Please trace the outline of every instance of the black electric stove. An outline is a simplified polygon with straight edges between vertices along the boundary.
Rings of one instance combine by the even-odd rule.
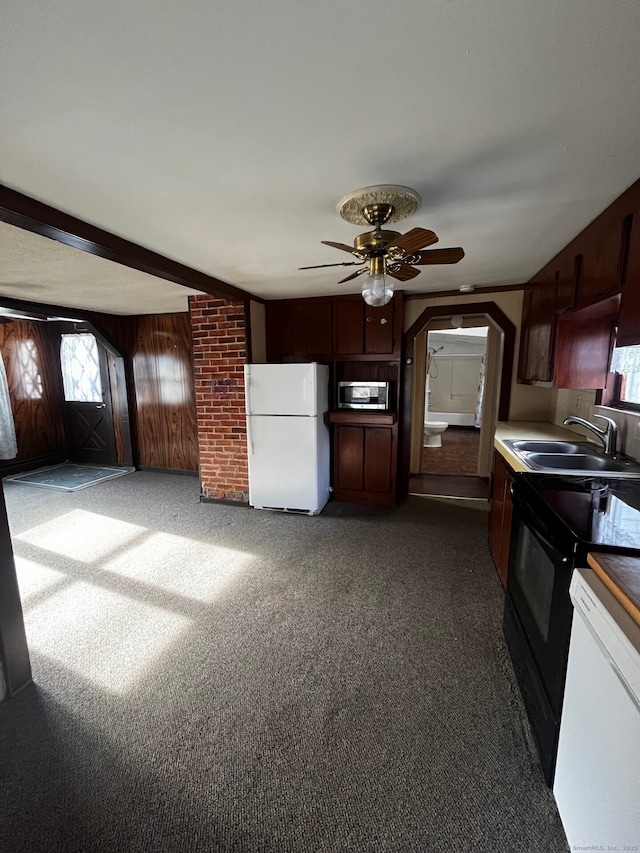
[[[542,769],[550,786],[553,782],[573,612],[569,594],[571,576],[575,567],[587,567],[586,557],[589,551],[610,552],[640,556],[640,480],[522,473],[517,475],[512,486],[513,518],[504,619],[505,636],[533,733],[538,746]]]
[[[568,534],[574,541],[573,551],[613,551],[627,553],[640,552],[640,479],[605,478],[588,476],[530,474],[524,473],[517,478],[515,490],[521,501],[527,502],[563,539]]]

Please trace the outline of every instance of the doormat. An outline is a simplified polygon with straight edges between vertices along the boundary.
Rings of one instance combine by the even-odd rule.
[[[89,487],[103,481],[116,478],[135,471],[134,467],[117,467],[83,465],[68,462],[47,467],[21,474],[6,476],[3,481],[18,483],[45,489],[67,492],[75,491]]]

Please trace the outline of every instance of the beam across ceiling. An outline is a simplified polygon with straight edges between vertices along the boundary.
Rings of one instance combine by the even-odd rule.
[[[256,297],[235,286],[182,264],[88,223],[10,188],[0,184],[0,220],[7,223],[57,241],[69,246],[180,285],[222,298],[240,300]]]

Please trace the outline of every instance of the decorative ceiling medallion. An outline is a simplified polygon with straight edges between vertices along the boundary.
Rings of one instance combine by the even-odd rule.
[[[386,221],[389,223],[396,222],[409,217],[415,213],[421,203],[421,197],[416,191],[404,186],[392,185],[376,185],[357,190],[344,197],[339,203],[337,209],[340,216],[348,222],[355,225],[367,225],[371,224],[364,215],[363,208],[378,204],[391,205],[394,210]]]

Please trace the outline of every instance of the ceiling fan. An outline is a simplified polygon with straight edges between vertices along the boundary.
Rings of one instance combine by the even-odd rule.
[[[372,226],[373,230],[357,236],[352,247],[340,242],[320,241],[324,244],[352,254],[357,260],[345,262],[302,267],[301,270],[327,267],[356,265],[362,268],[342,279],[339,283],[347,282],[367,272],[368,274],[362,285],[362,294],[366,303],[375,307],[387,304],[392,297],[394,288],[391,278],[401,281],[413,279],[420,273],[419,266],[435,264],[455,264],[465,256],[461,247],[439,249],[423,251],[439,241],[434,232],[421,228],[414,228],[404,234],[390,230],[384,230],[382,226],[411,216],[418,208],[421,202],[419,194],[410,188],[393,185],[378,185],[357,190],[342,199],[338,206],[339,215],[351,224]]]

